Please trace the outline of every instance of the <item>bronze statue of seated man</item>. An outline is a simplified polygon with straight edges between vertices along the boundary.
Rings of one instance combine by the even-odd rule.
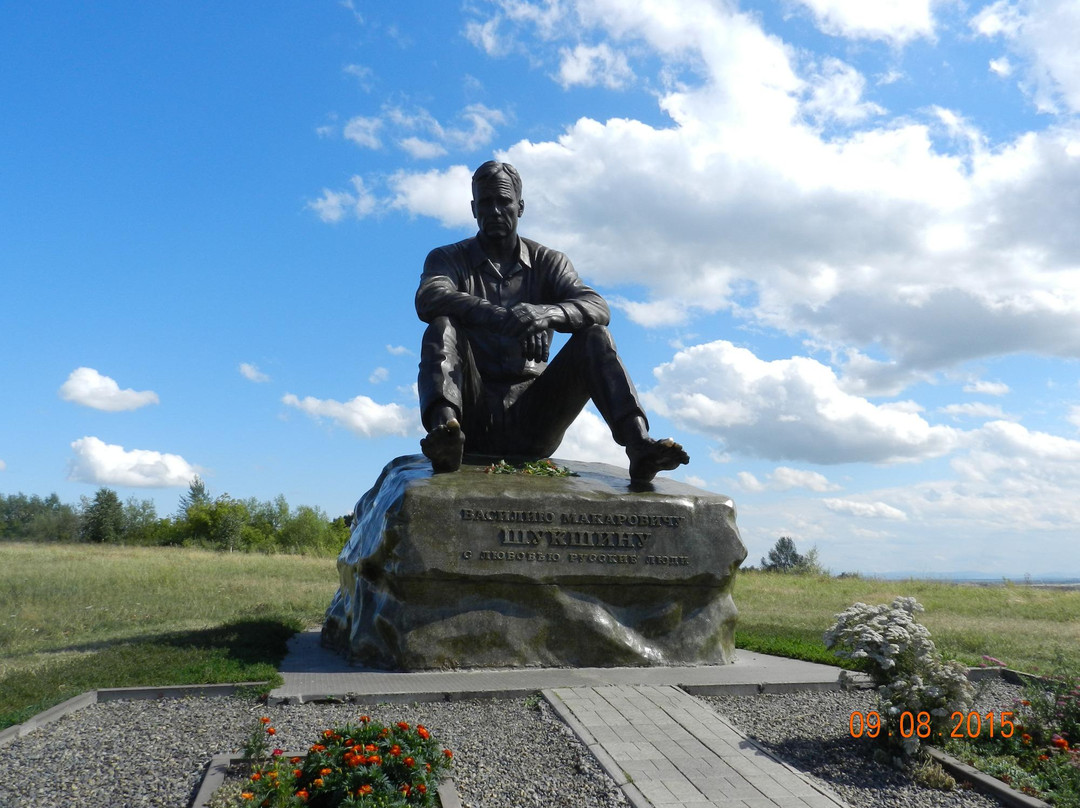
[[[420,445],[437,473],[458,470],[463,454],[536,459],[551,456],[587,401],[591,399],[628,455],[631,480],[650,481],[659,471],[673,469],[690,460],[680,444],[668,439],[658,441],[649,436],[647,419],[609,333],[610,310],[601,296],[581,281],[566,255],[517,235],[518,218],[524,213],[520,176],[510,164],[490,161],[479,167],[472,178],[472,211],[480,229],[477,236],[433,250],[427,257],[415,301],[419,318],[428,324],[423,337],[418,384],[423,425],[429,432]],[[548,362],[553,330],[571,335],[565,346]]]

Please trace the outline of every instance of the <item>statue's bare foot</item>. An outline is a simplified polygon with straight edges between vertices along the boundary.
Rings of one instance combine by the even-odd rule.
[[[432,429],[425,438],[421,440],[421,447],[423,454],[431,460],[434,472],[438,473],[458,471],[461,464],[465,437],[461,430],[459,422],[455,419],[451,419],[444,425]]]
[[[647,482],[652,480],[659,471],[674,469],[689,462],[689,456],[680,444],[669,438],[658,441],[647,437],[646,440],[627,447],[626,451],[630,461],[629,470],[631,480],[638,482]]]

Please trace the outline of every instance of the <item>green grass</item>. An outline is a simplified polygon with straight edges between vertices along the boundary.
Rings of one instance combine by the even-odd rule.
[[[107,546],[0,543],[0,729],[87,690],[104,687],[177,685],[246,681],[276,681],[288,638],[299,629],[319,623],[338,583],[334,558],[229,554],[173,548],[138,548]]]
[[[992,656],[1019,670],[1034,671],[1051,669],[1057,652],[1062,653],[1068,666],[1080,671],[1080,590],[1039,589],[1020,585],[976,586],[927,581],[890,581],[868,578],[835,578],[756,572],[738,575],[733,596],[740,613],[736,629],[736,646],[749,650],[837,664],[820,639],[837,614],[855,602],[888,603],[898,596],[913,596],[927,609],[919,618],[944,656],[977,666],[985,655]]]

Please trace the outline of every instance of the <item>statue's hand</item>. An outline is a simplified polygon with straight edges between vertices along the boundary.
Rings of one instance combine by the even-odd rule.
[[[550,336],[548,331],[542,331],[522,339],[522,352],[525,359],[538,362],[545,362],[548,360],[550,345]]]
[[[551,324],[552,316],[548,306],[525,303],[518,303],[510,309],[503,325],[503,333],[508,336],[520,337],[524,339],[533,336],[538,333],[547,331]]]

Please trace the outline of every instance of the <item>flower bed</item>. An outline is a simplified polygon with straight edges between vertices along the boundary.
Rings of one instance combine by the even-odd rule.
[[[320,738],[302,755],[290,754],[279,748],[269,749],[276,732],[267,717],[262,719],[243,749],[246,775],[238,787],[234,785],[209,805],[225,807],[294,808],[301,806],[324,808],[430,808],[439,804],[438,790],[454,755],[450,749],[442,749],[422,724],[411,726],[403,721],[386,727],[362,714],[357,724],[349,724],[324,730]]]

